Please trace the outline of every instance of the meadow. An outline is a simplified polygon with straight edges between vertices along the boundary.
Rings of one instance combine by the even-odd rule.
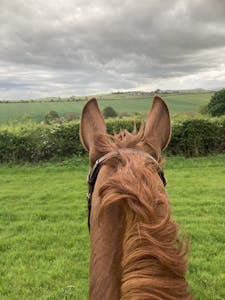
[[[25,165],[2,164],[0,175],[1,186],[0,207],[0,300],[38,299],[42,300],[65,299],[71,299],[84,300],[88,298],[89,237],[87,226],[86,201],[86,176],[88,169],[88,157],[81,157],[64,161],[33,165],[29,164]],[[165,173],[168,180],[167,190],[170,196],[173,217],[186,229],[191,241],[190,267],[187,275],[196,300],[220,300],[225,299],[225,274],[224,270],[225,254],[225,207],[224,202],[225,188],[224,184],[225,166],[225,155],[186,159],[181,157],[168,157],[165,166]]]
[[[0,103],[0,124],[10,123],[23,120],[28,117],[37,122],[42,122],[49,111],[56,111],[60,116],[64,117],[72,112],[79,116],[82,110],[84,103],[84,99],[83,101],[71,102],[66,101],[54,102],[46,101],[48,102],[42,102],[38,101],[27,103]],[[124,113],[132,115],[136,113],[145,114],[149,109],[152,102],[152,95],[109,94],[107,95],[102,95],[96,96],[99,101],[100,108],[103,109],[108,106],[112,107],[119,113]],[[190,93],[188,94],[164,94],[162,96],[167,103],[172,115],[183,113],[197,113],[201,107],[207,104],[210,100],[213,93]]]

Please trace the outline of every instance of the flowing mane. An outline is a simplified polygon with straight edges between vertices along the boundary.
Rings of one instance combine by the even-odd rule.
[[[143,159],[141,155],[135,154],[132,156],[121,153],[116,161],[113,159],[109,164],[116,169],[114,175],[106,179],[99,191],[101,202],[101,209],[100,216],[104,219],[104,210],[112,204],[116,202],[120,204],[124,214],[125,224],[122,257],[121,300],[144,299],[192,299],[187,288],[187,283],[185,279],[185,274],[187,267],[186,255],[189,249],[187,240],[179,237],[178,231],[179,227],[170,217],[170,208],[167,195],[163,191],[162,185],[157,175],[157,170],[155,164],[148,161],[143,166]],[[136,135],[132,135],[124,131],[119,134],[121,138],[116,146],[122,145],[127,148],[132,141],[133,147],[139,143],[142,135],[142,130]],[[112,139],[117,140],[119,135],[115,135]],[[110,146],[110,143],[106,143],[105,146]],[[115,150],[113,146],[110,151]]]
[[[110,300],[118,299],[125,300],[146,300],[150,299],[159,300],[193,300],[185,276],[187,269],[187,255],[189,248],[189,242],[185,233],[171,218],[170,203],[162,181],[159,175],[159,171],[162,167],[161,148],[166,147],[171,133],[168,131],[160,141],[157,134],[152,134],[153,129],[161,131],[160,125],[155,129],[148,120],[146,126],[142,125],[139,131],[135,129],[133,133],[123,130],[119,134],[109,135],[105,132],[103,123],[103,129],[97,133],[94,127],[93,132],[98,137],[92,139],[89,145],[90,162],[93,167],[95,159],[109,153],[117,153],[108,158],[103,164],[94,189],[91,222],[91,241],[90,296],[91,300],[105,299]],[[82,142],[86,147],[87,136],[90,141],[90,135],[81,132]],[[88,129],[97,125],[92,123]]]

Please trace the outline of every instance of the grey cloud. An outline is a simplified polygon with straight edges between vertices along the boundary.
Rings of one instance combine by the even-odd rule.
[[[80,94],[92,93],[120,89],[135,89],[145,85],[153,90],[155,84],[162,86],[166,86],[165,80],[173,82],[172,78],[181,77],[186,87],[185,77],[198,74],[200,83],[206,88],[208,83],[206,74],[216,70],[221,76],[218,84],[224,84],[223,64],[225,60],[225,1],[211,0],[136,1],[132,0],[125,1],[72,1],[52,0],[47,2],[43,0],[31,1],[14,0],[10,1],[1,0],[0,21],[0,37],[1,41],[0,54],[0,65],[3,72],[0,72],[0,98],[15,96],[17,91],[20,98],[23,94],[37,96]],[[3,71],[7,69],[11,76],[6,77]]]

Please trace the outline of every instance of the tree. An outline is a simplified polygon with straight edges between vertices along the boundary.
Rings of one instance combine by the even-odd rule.
[[[45,117],[45,121],[47,124],[60,123],[60,118],[59,114],[55,111],[50,111]]]
[[[79,120],[80,116],[78,113],[74,112],[72,112],[68,113],[65,117],[65,120],[69,122],[71,121],[78,120]]]
[[[208,105],[208,109],[209,113],[213,116],[220,116],[224,114],[225,114],[225,89],[223,89],[217,92],[212,96],[210,101]]]
[[[105,118],[112,118],[117,117],[117,112],[111,107],[105,107],[103,110],[103,114]]]

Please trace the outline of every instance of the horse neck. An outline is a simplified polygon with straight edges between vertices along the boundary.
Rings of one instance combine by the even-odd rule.
[[[92,204],[92,210],[94,213],[91,217],[91,246],[90,269],[90,281],[89,300],[116,300],[120,299],[121,285],[121,269],[122,249],[123,223],[122,225],[123,220],[120,207],[116,203],[107,208],[104,212],[104,218],[100,223],[98,218],[99,212],[99,201],[101,200],[96,197],[94,192]]]

